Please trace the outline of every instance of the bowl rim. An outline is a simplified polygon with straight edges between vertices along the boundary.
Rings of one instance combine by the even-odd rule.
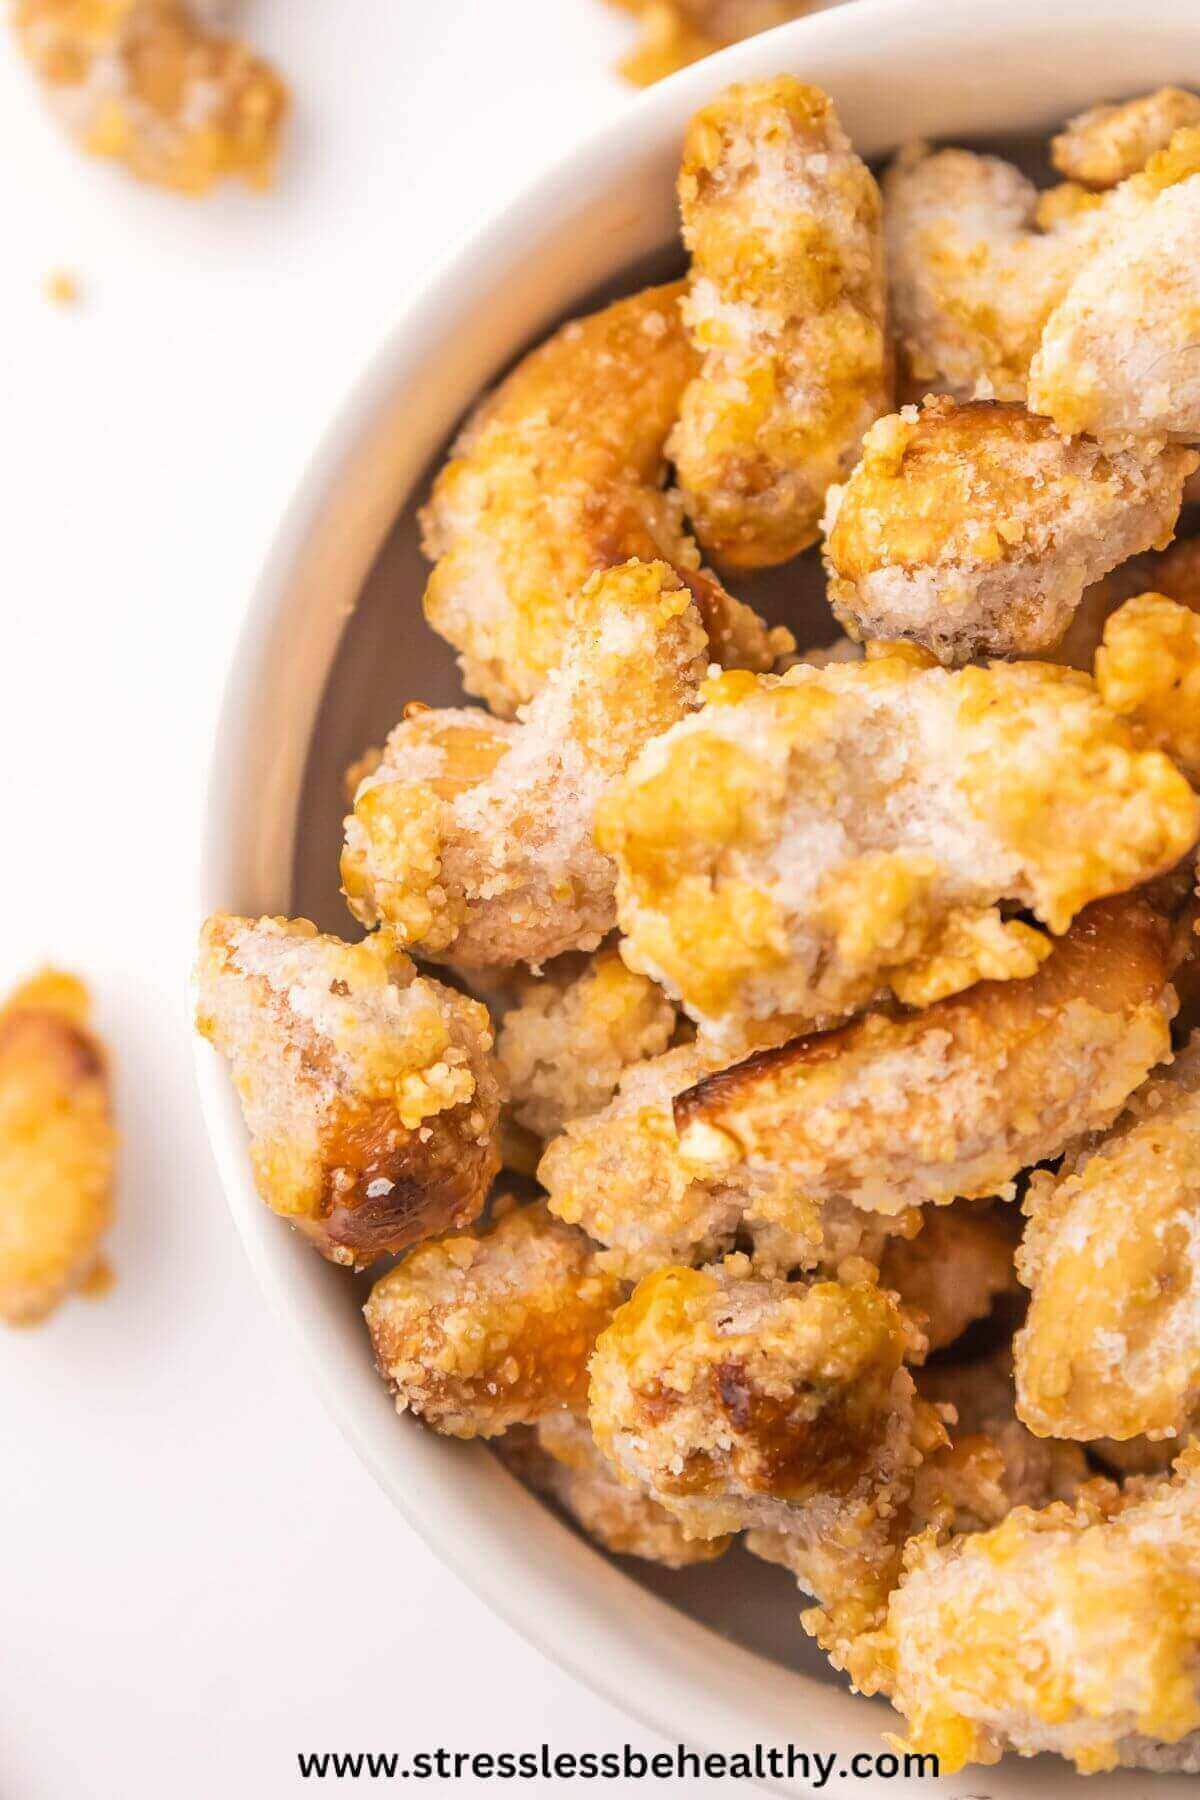
[[[241,1114],[216,1051],[196,1040],[193,1051],[202,1112],[225,1196],[256,1279],[339,1430],[410,1525],[441,1560],[532,1646],[663,1738],[707,1750],[746,1750],[756,1743],[793,1743],[798,1725],[809,1752],[882,1750],[877,1724],[891,1710],[807,1678],[720,1638],[630,1580],[538,1506],[541,1556],[511,1534],[523,1509],[536,1504],[484,1451],[435,1441],[414,1454],[436,1491],[421,1502],[399,1484],[373,1420],[356,1414],[328,1354],[330,1335],[297,1304],[296,1255],[317,1260],[258,1200],[249,1175]],[[443,253],[368,356],[314,447],[262,561],[228,665],[205,792],[198,890],[199,917],[228,902],[233,861],[230,821],[243,807],[248,723],[280,648],[301,561],[332,493],[365,447],[384,401],[413,378],[421,344],[450,338],[463,283],[513,260],[515,244],[528,243],[584,171],[625,160],[630,143],[647,152],[666,138],[679,139],[689,114],[727,83],[801,65],[819,82],[824,62],[864,50],[881,59],[891,45],[955,47],[967,72],[985,41],[1002,47],[1020,27],[1028,37],[1045,26],[1045,0],[979,0],[949,16],[942,0],[849,0],[732,46],[622,102]],[[1053,27],[1060,55],[1072,32],[1112,45],[1151,24],[1165,46],[1192,43],[1200,80],[1200,31],[1191,0],[1158,0],[1153,21],[1130,22],[1128,0],[1057,0]],[[1036,1780],[1034,1765],[1006,1763],[987,1772],[988,1791],[998,1799],[1057,1791],[1081,1778],[1056,1761],[1048,1780]],[[1089,1780],[1088,1794],[1123,1800],[1145,1793],[1145,1776],[1132,1772]],[[406,500],[400,493],[372,521],[377,543]],[[809,1794],[808,1781],[766,1778],[761,1785],[781,1794]],[[941,1783],[945,1793],[978,1794],[971,1770]],[[917,1778],[887,1781],[898,1800],[929,1792]],[[261,869],[280,856],[286,839],[277,834],[262,845]],[[825,1722],[805,1716],[804,1690],[818,1697]],[[1158,1800],[1175,1800],[1175,1780],[1155,1778]],[[291,885],[291,855],[285,853],[277,888]],[[721,1656],[720,1692],[710,1679],[714,1647]],[[672,1660],[661,1659],[667,1632]]]

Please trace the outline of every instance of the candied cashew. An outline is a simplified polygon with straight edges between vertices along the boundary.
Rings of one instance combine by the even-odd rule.
[[[519,1476],[558,1502],[589,1536],[610,1552],[634,1557],[676,1569],[714,1561],[726,1552],[730,1538],[690,1539],[677,1519],[643,1490],[620,1479],[595,1444],[587,1419],[563,1410],[541,1419],[532,1434],[511,1433],[499,1442],[498,1454]]]
[[[749,1531],[745,1545],[751,1553],[789,1568],[803,1590],[830,1601],[801,1615],[802,1623],[861,1692],[872,1693],[888,1685],[892,1673],[880,1631],[891,1594],[902,1578],[907,1542],[921,1534],[925,1543],[944,1543],[959,1535],[991,1530],[1019,1506],[1043,1506],[1060,1499],[1074,1503],[1089,1483],[1090,1469],[1079,1446],[1042,1442],[1019,1423],[1013,1410],[1011,1358],[1006,1351],[977,1365],[942,1364],[915,1369],[921,1458],[909,1482],[891,1494],[883,1517],[847,1509],[818,1536],[761,1530]],[[1091,1493],[1104,1492],[1104,1484],[1092,1482]]]
[[[548,1146],[538,1167],[538,1178],[547,1192],[550,1209],[558,1216],[580,1226],[609,1249],[608,1263],[635,1280],[667,1262],[702,1262],[732,1247],[742,1210],[734,1195],[696,1175],[681,1156],[672,1113],[673,1096],[687,1089],[710,1065],[696,1045],[680,1046],[623,1073],[612,1101],[600,1113],[572,1121]],[[806,1211],[803,1225],[814,1230]]]
[[[873,1014],[835,1031],[800,1038],[704,1078],[673,1101],[680,1154],[689,1167],[726,1195],[776,1189],[803,1195],[809,1205],[838,1201],[887,1215],[914,1205],[947,1204],[959,1197],[1013,1196],[1013,1181],[1023,1168],[1058,1155],[1078,1135],[1109,1125],[1152,1068],[1170,1054],[1170,935],[1166,923],[1138,897],[1099,903],[1081,916],[1032,978],[983,983],[917,1013]]]
[[[325,934],[306,920],[246,919],[216,913],[203,928],[196,974],[198,1030],[227,1058],[251,1136],[250,1155],[259,1195],[331,1261],[359,1268],[454,1225],[465,1225],[480,1212],[500,1162],[495,1136],[500,1103],[489,1018],[483,1006],[418,973],[385,931],[352,946]]]
[[[996,157],[955,149],[935,151],[919,142],[900,151],[882,180],[892,312],[905,387],[917,394],[930,390],[966,401],[978,395],[1011,402],[1025,399],[1029,367],[1048,317],[1090,255],[1104,230],[1101,207],[1073,202],[1044,217],[1047,229],[1035,230],[1039,201],[1037,190],[1014,166]]]
[[[943,1775],[971,1762],[995,1763],[1007,1747],[1026,1757],[1052,1749],[1086,1773],[1130,1767],[1200,1767],[1200,1689],[1196,1675],[1200,1636],[1200,1448],[1192,1447],[1180,1460],[1170,1480],[1133,1486],[1123,1495],[1103,1481],[1084,1488],[1074,1506],[1018,1507],[996,1528],[938,1545],[933,1533],[912,1541],[906,1576],[891,1598],[887,1625],[876,1644],[885,1687],[908,1723],[905,1748],[938,1754]]]
[[[743,1257],[706,1270],[665,1268],[644,1280],[601,1335],[592,1364],[589,1414],[597,1444],[622,1476],[646,1488],[692,1537],[707,1538],[750,1527],[759,1552],[787,1562],[822,1607],[805,1621],[836,1658],[881,1620],[899,1569],[907,1502],[923,1458],[946,1441],[934,1411],[919,1400],[904,1359],[922,1349],[891,1297],[869,1282],[798,1284],[755,1279]]]
[[[678,309],[683,283],[639,292],[565,326],[529,355],[481,402],[463,428],[421,514],[424,552],[435,564],[423,602],[428,623],[457,650],[465,687],[505,718],[533,699],[562,660],[564,641],[574,622],[573,599],[594,572],[635,559],[667,561],[681,573],[699,572],[699,555],[683,524],[680,501],[664,489],[667,438],[696,365]],[[789,637],[768,630],[751,610],[724,594],[720,604],[737,624],[728,634],[728,648],[753,668],[769,668]]]
[[[1152,209],[1160,193],[1200,169],[1200,130],[1186,125],[1136,173],[1107,193],[1091,193],[1076,181],[1040,197],[1032,183],[1002,159],[954,149],[931,152],[924,143],[905,147],[884,176],[883,189],[892,305],[905,388],[949,394],[960,400],[982,397],[1018,402],[1027,398],[1031,363],[1050,321],[1077,281],[1102,253],[1121,260],[1122,244]]]
[[[643,1484],[698,1537],[717,1536],[752,1525],[789,1529],[807,1504],[823,1496],[848,1497],[877,1458],[890,1462],[898,1422],[910,1436],[915,1390],[903,1361],[923,1345],[891,1297],[870,1282],[796,1284],[755,1278],[745,1257],[735,1257],[701,1270],[667,1266],[642,1281],[604,1330],[591,1364],[589,1415],[598,1446],[617,1468]]]
[[[1047,320],[1030,367],[1028,404],[1069,435],[1087,433],[1108,448],[1200,440],[1200,310],[1195,299],[1200,275],[1200,176],[1199,172],[1167,188],[1088,262]],[[1178,134],[1193,141],[1192,165],[1200,165],[1200,126]]]
[[[1094,662],[1099,693],[1113,712],[1132,720],[1147,742],[1167,753],[1194,783],[1200,783],[1200,613],[1158,593],[1145,593],[1126,602],[1108,618]]]
[[[825,552],[831,606],[852,637],[912,640],[927,647],[945,664],[960,664],[981,655],[1015,656],[1052,649],[1063,638],[1087,588],[1133,556],[1171,543],[1185,481],[1200,463],[1194,453],[1176,448],[1144,457],[1122,452],[1106,455],[1088,441],[1064,441],[1049,423],[1016,405],[958,404],[943,397],[881,421],[868,433],[861,460],[846,484],[828,497]]]
[[[1154,92],[1120,103],[1095,106],[1072,118],[1051,143],[1051,156],[1055,169],[1068,180],[1091,189],[1109,189],[1144,168],[1153,155],[1167,147],[1178,127],[1200,124],[1200,97],[1186,90],[1166,85]]]
[[[731,1175],[683,1152],[673,1110],[673,1100],[724,1063],[709,1047],[695,1044],[678,1047],[624,1072],[612,1102],[599,1113],[573,1120],[547,1147],[537,1170],[554,1214],[583,1227],[605,1247],[604,1263],[628,1279],[639,1279],[666,1263],[703,1263],[731,1249],[741,1233],[752,1241],[755,1267],[765,1276],[800,1268],[833,1273],[851,1257],[878,1264],[888,1238],[917,1229],[914,1215],[902,1210],[891,1217],[867,1213],[837,1198],[823,1205],[791,1182],[746,1180],[736,1169]]]
[[[379,1369],[393,1392],[399,1412],[411,1411],[440,1433],[460,1438],[497,1436],[514,1426],[533,1424],[563,1408],[582,1412],[586,1406],[588,1361],[597,1337],[624,1295],[621,1285],[596,1266],[593,1249],[584,1234],[552,1218],[540,1202],[508,1211],[476,1231],[443,1237],[416,1248],[375,1284],[364,1310]]]
[[[898,1235],[886,1243],[880,1263],[880,1284],[896,1292],[907,1310],[914,1312],[933,1353],[951,1346],[970,1326],[989,1316],[999,1299],[1020,1291],[1014,1268],[1015,1233],[1004,1208],[959,1201],[948,1207],[922,1208],[921,1229],[910,1237]]]
[[[97,6],[74,0],[16,0],[13,21],[19,42],[59,115],[85,152],[117,161],[141,180],[199,195],[224,178],[239,177],[256,188],[270,185],[289,103],[287,86],[268,64],[235,39],[208,27],[202,5],[184,0],[106,0]]]
[[[1024,978],[1050,953],[1051,940],[1010,912],[1025,907],[1057,935],[1089,901],[1136,886],[1173,866],[1200,835],[1200,804],[1184,778],[1160,752],[1141,749],[1127,724],[1104,707],[1087,675],[1039,663],[1001,663],[949,672],[888,653],[853,664],[794,667],[780,679],[728,674],[704,684],[702,707],[646,746],[599,802],[595,839],[618,864],[617,908],[628,961],[678,997],[691,1016],[735,1053],[755,1021],[788,1019],[796,1032],[860,1009],[890,991],[906,1004],[924,1006],[984,979]]]
[[[84,985],[72,976],[47,970],[16,988],[0,1010],[0,1321],[25,1325],[44,1318],[70,1293],[85,1289],[100,1267],[99,1244],[112,1219],[115,1134],[112,1126],[106,1054],[88,1023],[90,1000]]]
[[[683,392],[679,420],[668,442],[687,512],[702,547],[728,568],[755,568],[783,562],[816,540],[825,491],[852,468],[865,430],[891,403],[891,370],[884,326],[886,303],[879,193],[873,177],[852,149],[827,94],[786,76],[729,89],[697,114],[687,129],[679,186],[684,238],[693,260],[691,285],[682,309],[702,366]]]
[[[707,665],[709,642],[690,590],[665,563],[629,563],[592,576],[579,597],[558,666],[517,721],[496,720],[480,709],[413,709],[392,732],[379,764],[359,783],[340,867],[351,910],[365,924],[387,921],[405,945],[468,970],[543,962],[568,950],[595,948],[615,923],[615,868],[593,839],[596,802],[645,741],[689,710]]]
[[[1170,1067],[1138,1089],[1112,1131],[1065,1160],[1060,1173],[1036,1172],[1023,1205],[1029,1221],[1016,1266],[1032,1297],[1026,1322],[1016,1340],[1018,1411],[1024,1422],[1041,1435],[1077,1439],[1179,1436],[1192,1426],[1200,1409],[1200,1037]]]
[[[410,1411],[432,1429],[455,1438],[498,1438],[501,1457],[517,1474],[556,1499],[586,1532],[607,1549],[676,1568],[712,1560],[724,1552],[729,1540],[690,1541],[676,1519],[643,1490],[620,1480],[594,1444],[586,1418],[589,1360],[598,1335],[629,1290],[602,1267],[584,1234],[552,1218],[540,1202],[519,1206],[503,1198],[493,1203],[492,1221],[472,1232],[447,1236],[417,1248],[375,1284],[364,1311],[380,1371],[394,1394],[398,1412]]]
[[[504,1078],[512,1115],[520,1125],[545,1141],[556,1135],[569,1120],[590,1116],[609,1104],[626,1069],[666,1052],[676,1027],[677,1011],[653,983],[628,969],[614,946],[606,947],[588,959],[569,958],[537,977],[529,975],[521,982],[516,1003],[505,1012],[497,1034],[497,1060]]]
[[[914,1521],[922,1529],[935,1529],[940,1537],[989,1529],[1002,1522],[1016,1506],[1042,1507],[1057,1501],[1075,1502],[1094,1476],[1081,1445],[1036,1437],[1017,1416],[1011,1345],[1007,1342],[989,1356],[975,1361],[935,1361],[916,1371],[917,1390],[947,1421],[951,1443],[929,1459],[919,1475]]]

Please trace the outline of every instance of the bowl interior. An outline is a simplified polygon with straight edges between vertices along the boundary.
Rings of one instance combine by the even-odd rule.
[[[480,391],[559,318],[678,271],[673,179],[682,126],[692,109],[729,80],[791,69],[831,89],[859,149],[876,158],[911,136],[1026,138],[1089,103],[1169,81],[1200,81],[1200,30],[1174,0],[1137,22],[1110,0],[1070,0],[1056,9],[1050,55],[1043,6],[986,0],[955,18],[936,0],[864,0],[747,43],[655,90],[532,189],[433,281],[380,352],[321,449],[280,533],[234,665],[215,754],[201,902],[247,912],[293,912],[349,936],[337,875],[345,768],[368,744],[382,740],[408,698],[446,704],[462,698],[453,658],[420,618],[426,566],[419,550],[415,512],[454,426]],[[411,1520],[494,1606],[553,1656],[668,1735],[723,1748],[796,1739],[812,1750],[878,1751],[885,1709],[845,1693],[799,1631],[795,1587],[783,1573],[740,1554],[679,1575],[605,1558],[534,1500],[481,1448],[447,1444],[396,1416],[373,1369],[358,1309],[364,1285],[323,1264],[255,1199],[237,1105],[212,1055],[201,1051],[199,1078],[213,1142],[234,1213],[266,1292],[307,1354],[310,1371],[353,1444]],[[737,590],[810,644],[836,636],[813,555]],[[1079,1780],[1056,1761],[986,1771],[989,1796],[1058,1792]],[[1150,1785],[1144,1775],[1092,1778],[1087,1793],[1132,1800]],[[1157,1778],[1160,1800],[1183,1800],[1183,1778]],[[980,1794],[970,1770],[943,1791]],[[923,1783],[899,1777],[889,1791],[916,1795]]]

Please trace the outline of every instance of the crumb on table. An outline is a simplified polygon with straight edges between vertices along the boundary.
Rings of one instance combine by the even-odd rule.
[[[43,294],[52,304],[62,307],[75,307],[81,300],[81,287],[78,277],[71,271],[64,268],[51,270],[43,279]]]

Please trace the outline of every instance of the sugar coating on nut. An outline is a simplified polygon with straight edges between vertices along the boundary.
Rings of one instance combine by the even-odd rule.
[[[586,1419],[563,1409],[542,1419],[528,1438],[517,1432],[500,1441],[502,1459],[528,1482],[554,1498],[588,1535],[612,1553],[634,1557],[676,1569],[713,1561],[725,1554],[730,1538],[690,1539],[677,1519],[641,1488],[621,1480],[596,1445]]]
[[[550,1217],[541,1204],[505,1211],[494,1224],[420,1245],[375,1284],[365,1310],[377,1362],[402,1411],[410,1410],[438,1431],[456,1437],[495,1436],[516,1425],[529,1425],[563,1407],[582,1411],[586,1404],[588,1360],[597,1337],[623,1296],[621,1285],[594,1265],[593,1248],[582,1233]]]
[[[932,1352],[947,1349],[972,1325],[989,1316],[999,1299],[1019,1291],[1013,1266],[1015,1227],[1003,1206],[959,1201],[947,1207],[922,1207],[920,1230],[910,1237],[898,1234],[886,1242],[880,1264],[880,1284],[896,1293],[905,1307],[916,1316]]]
[[[698,571],[699,554],[684,527],[680,499],[664,489],[666,440],[696,365],[679,312],[682,283],[645,291],[566,325],[525,359],[477,408],[457,440],[421,517],[425,553],[436,563],[423,601],[428,622],[457,649],[465,687],[504,717],[532,699],[561,661],[575,596],[593,572],[637,558],[649,562],[661,558],[681,571]],[[769,668],[777,651],[776,641],[750,609],[726,598],[728,654],[750,667]]]
[[[1056,934],[1092,899],[1127,889],[1174,865],[1200,834],[1200,803],[1179,771],[1160,752],[1143,749],[1082,673],[1032,662],[946,672],[890,654],[856,664],[793,668],[781,679],[728,674],[704,685],[704,707],[646,746],[596,809],[596,840],[618,862],[618,912],[628,960],[673,993],[706,1029],[732,1045],[752,1022],[786,1015],[796,1030],[852,1012],[887,992],[919,1007],[985,979],[1024,978],[1050,953],[1050,940],[1008,909],[1026,907]]]
[[[809,1207],[837,1202],[889,1217],[915,1205],[947,1204],[960,1197],[1012,1196],[1019,1171],[1058,1154],[1079,1134],[1109,1125],[1152,1068],[1170,1054],[1170,1020],[1175,1008],[1167,923],[1138,898],[1102,903],[1086,911],[1030,979],[982,983],[920,1012],[876,1013],[836,1031],[800,1038],[704,1078],[673,1101],[681,1158],[722,1192],[760,1197],[764,1193],[803,1195]]]
[[[16,0],[12,19],[19,42],[58,113],[85,151],[118,162],[143,180],[197,195],[223,179],[237,176],[256,188],[270,185],[289,102],[287,87],[273,70],[242,43],[211,27],[200,0],[107,0],[101,5],[81,5],[78,0]]]
[[[1190,1449],[1167,1481],[1132,1486],[1122,1495],[1107,1482],[1083,1491],[1075,1506],[1019,1507],[992,1531],[958,1537],[940,1548],[932,1539],[916,1539],[908,1551],[908,1575],[892,1597],[883,1648],[891,1698],[908,1720],[907,1748],[939,1754],[943,1774],[970,1762],[996,1763],[1007,1746],[1026,1756],[1053,1749],[1086,1774],[1124,1766],[1172,1766],[1171,1746],[1177,1746],[1181,1767],[1194,1767],[1200,1720],[1196,1659],[1200,1614],[1200,1449]]]
[[[228,1059],[251,1136],[250,1154],[259,1194],[332,1261],[359,1267],[478,1215],[500,1161],[494,1137],[500,1102],[486,1009],[417,971],[386,932],[353,945],[319,933],[308,920],[246,919],[217,913],[203,927],[196,977],[198,1030]]]
[[[1181,1436],[1200,1414],[1200,1038],[1168,1069],[1155,1075],[1131,1097],[1128,1109],[1109,1133],[1066,1159],[1059,1173],[1035,1172],[1025,1202],[1028,1223],[1016,1266],[1032,1297],[1027,1320],[1016,1340],[1019,1413],[1040,1434],[1077,1439]]]
[[[699,1264],[725,1253],[743,1236],[752,1243],[754,1266],[764,1274],[811,1268],[833,1273],[850,1258],[878,1263],[889,1237],[917,1229],[910,1211],[871,1215],[835,1193],[823,1201],[786,1176],[749,1176],[740,1168],[715,1166],[707,1143],[694,1156],[683,1149],[674,1109],[677,1097],[725,1066],[725,1059],[702,1045],[687,1045],[627,1070],[611,1103],[597,1114],[571,1121],[545,1151],[537,1172],[556,1215],[582,1226],[605,1247],[603,1262],[629,1279],[638,1279],[666,1263]]]
[[[1042,196],[1020,172],[1002,159],[956,149],[932,152],[926,144],[912,144],[899,153],[883,180],[891,301],[905,384],[916,396],[930,390],[965,400],[976,397],[1018,401],[1026,399],[1031,364],[1050,319],[1095,256],[1120,242],[1149,210],[1165,187],[1185,179],[1200,166],[1200,133],[1186,125],[1139,170],[1109,192],[1096,194],[1075,181]]]
[[[1174,448],[1155,455],[1104,454],[1088,441],[1064,441],[1049,423],[1015,405],[965,404],[939,399],[879,421],[868,435],[861,460],[845,486],[829,495],[824,551],[833,611],[853,637],[914,640],[951,665],[983,655],[1028,655],[1052,648],[1062,639],[1087,588],[1134,555],[1170,544],[1186,479],[1198,467],[1195,453]]]
[[[692,255],[692,280],[683,313],[702,364],[682,396],[680,417],[668,443],[687,511],[702,546],[724,567],[751,568],[783,562],[816,540],[825,491],[853,466],[863,434],[891,399],[880,197],[874,178],[850,145],[828,96],[790,76],[729,88],[691,120],[685,142],[679,189],[685,243]]]
[[[1168,188],[1086,265],[1047,321],[1030,368],[1029,404],[1067,434],[1087,433],[1107,446],[1195,442],[1200,435],[1200,357],[1196,354],[1200,321],[1194,298],[1200,276],[1200,172]],[[1179,135],[1192,140],[1191,165],[1200,165],[1200,126]]]
[[[406,944],[472,969],[541,962],[569,950],[595,948],[615,922],[615,868],[592,838],[596,802],[646,739],[684,716],[707,666],[709,642],[691,592],[664,563],[630,563],[594,576],[583,589],[558,667],[517,722],[499,721],[478,709],[417,710],[396,726],[376,767],[361,781],[347,825],[341,875],[353,912],[367,925],[384,919]]]
[[[809,1626],[835,1653],[879,1618],[898,1572],[904,1510],[923,1458],[946,1440],[935,1414],[917,1396],[903,1358],[921,1349],[891,1297],[868,1282],[802,1285],[756,1280],[741,1257],[701,1271],[667,1267],[643,1281],[601,1337],[593,1362],[589,1415],[599,1447],[622,1474],[644,1485],[697,1538],[744,1528],[787,1536],[792,1560],[806,1559],[809,1587],[827,1610]]]
[[[541,1139],[552,1138],[570,1120],[590,1116],[610,1104],[624,1071],[666,1051],[676,1027],[677,1011],[654,983],[630,970],[612,945],[587,958],[566,958],[540,976],[529,975],[520,982],[517,1003],[506,1011],[497,1034],[497,1054],[514,1118]]]
[[[1109,189],[1144,168],[1154,154],[1167,147],[1177,128],[1200,123],[1200,96],[1178,87],[1167,86],[1125,102],[1095,106],[1072,118],[1051,142],[1051,157],[1055,168],[1067,179],[1093,189]]]

